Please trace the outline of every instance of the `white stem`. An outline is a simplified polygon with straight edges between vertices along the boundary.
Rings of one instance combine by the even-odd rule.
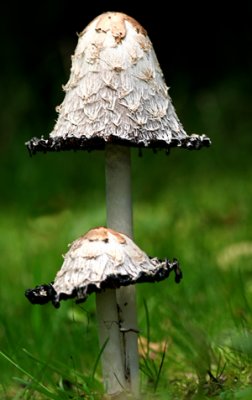
[[[108,289],[103,292],[96,295],[96,304],[99,338],[101,348],[104,347],[101,357],[103,374],[104,387],[107,394],[115,396],[123,392],[126,387],[126,382],[124,374],[123,357],[122,359],[118,314],[115,290]]]
[[[136,399],[139,395],[139,366],[138,343],[138,331],[136,301],[136,291],[135,286],[129,286],[123,287],[117,290],[117,302],[120,310],[119,317],[121,329],[122,340],[123,346],[123,354],[125,362],[125,377],[131,392],[132,392]]]
[[[133,236],[131,185],[131,173],[130,148],[116,145],[107,145],[106,150],[106,193],[107,215],[107,226],[125,234],[132,238]],[[128,388],[136,398],[139,394],[139,368],[138,345],[137,341],[138,337],[138,331],[136,305],[136,293],[135,286],[122,287],[117,290],[117,302],[119,311],[119,317],[121,332],[121,340],[124,363],[124,370],[125,378],[128,384]]]
[[[133,226],[131,186],[131,171],[130,148],[116,145],[107,145],[106,150],[106,195],[107,217],[107,223],[108,227],[123,233],[132,238],[133,236]]]

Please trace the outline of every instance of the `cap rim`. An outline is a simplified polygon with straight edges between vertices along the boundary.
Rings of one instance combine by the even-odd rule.
[[[150,140],[149,142],[137,141],[135,138],[131,140],[123,139],[113,135],[111,135],[105,138],[99,137],[86,138],[84,135],[78,137],[70,135],[66,135],[63,137],[56,137],[54,138],[50,137],[47,139],[34,137],[25,143],[30,155],[34,155],[40,152],[45,153],[49,152],[70,151],[70,150],[77,151],[81,150],[84,151],[104,150],[107,143],[142,149],[146,148],[150,148],[154,150],[162,150],[169,151],[171,148],[176,147],[192,150],[198,150],[204,147],[209,147],[211,144],[211,140],[205,135],[194,135],[188,136],[182,139],[172,138],[169,142],[165,140]]]

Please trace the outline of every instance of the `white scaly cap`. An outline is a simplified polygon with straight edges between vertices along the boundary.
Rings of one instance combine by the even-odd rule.
[[[171,271],[175,270],[175,281],[178,283],[183,276],[177,261],[160,260],[157,258],[150,258],[126,235],[104,227],[99,227],[90,230],[85,235],[74,241],[71,245],[69,250],[64,257],[64,261],[52,284],[38,286],[34,289],[29,289],[25,292],[27,297],[33,304],[45,304],[51,300],[55,307],[59,307],[60,300],[71,298],[76,298],[77,302],[85,301],[89,294],[100,291],[107,288],[116,288],[142,282],[151,282],[160,281],[168,277]]]
[[[142,148],[147,147],[168,149],[175,146],[196,149],[210,145],[210,140],[204,135],[187,135],[175,112],[166,84],[151,42],[144,28],[134,19],[122,13],[114,12],[107,12],[94,19],[79,36],[78,44],[72,59],[72,66],[69,81],[64,87],[65,97],[62,103],[57,109],[59,115],[55,126],[48,139],[40,139],[34,138],[26,144],[32,155],[38,151],[52,151],[76,149],[90,150],[95,149],[103,149],[106,143],[113,143]]]

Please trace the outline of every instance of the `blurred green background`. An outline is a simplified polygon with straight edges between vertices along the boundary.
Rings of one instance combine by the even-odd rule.
[[[168,348],[157,394],[158,398],[207,398],[213,396],[224,399],[251,398],[252,369],[251,305],[252,297],[252,214],[251,210],[252,188],[251,149],[252,59],[251,2],[242,1],[234,6],[212,2],[201,4],[168,4],[168,14],[160,1],[140,7],[135,4],[98,1],[91,3],[46,0],[42,3],[14,2],[1,6],[0,143],[1,164],[0,231],[1,266],[0,351],[4,354],[0,359],[0,398],[51,398],[48,393],[37,395],[39,381],[60,399],[84,394],[91,399],[96,390],[101,390],[99,367],[95,382],[89,379],[99,353],[93,297],[81,306],[66,303],[57,311],[49,305],[42,308],[31,306],[24,297],[25,289],[52,280],[62,261],[61,255],[67,251],[67,244],[94,226],[105,224],[104,157],[103,152],[39,154],[30,158],[23,142],[34,136],[47,136],[52,129],[56,118],[55,108],[63,99],[62,85],[68,80],[71,56],[77,43],[77,34],[99,13],[110,10],[122,11],[136,18],[147,30],[154,46],[178,115],[188,133],[206,133],[212,140],[212,148],[191,152],[174,148],[168,157],[162,152],[155,154],[146,150],[141,158],[135,150],[132,154],[135,241],[149,254],[180,259],[185,277],[178,287],[172,280],[153,285],[145,284],[138,288],[139,323],[142,337],[149,337],[154,344],[168,341]],[[161,359],[159,353],[152,359],[146,353],[142,363],[143,392],[152,399]]]

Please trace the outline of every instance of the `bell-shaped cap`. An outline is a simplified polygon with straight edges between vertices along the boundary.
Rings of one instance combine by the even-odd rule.
[[[99,227],[90,230],[83,236],[73,242],[69,250],[64,257],[64,261],[62,267],[56,275],[54,282],[48,285],[42,285],[38,286],[34,289],[28,289],[25,294],[32,304],[44,304],[51,301],[55,307],[59,307],[60,301],[70,298],[76,298],[76,302],[81,302],[85,301],[89,294],[100,291],[107,288],[113,289],[142,282],[151,282],[160,281],[168,277],[171,271],[175,270],[175,280],[178,284],[182,277],[182,273],[177,261],[160,260],[156,258],[149,257],[127,236],[114,230],[103,227]]]
[[[144,28],[132,18],[124,14],[116,12],[107,12],[94,19],[79,36],[78,44],[72,59],[72,66],[69,82],[64,86],[65,96],[62,104],[57,108],[58,114],[58,119],[55,126],[48,139],[33,138],[26,144],[31,154],[41,151],[80,150],[104,149],[106,143],[112,143],[141,148],[149,147],[158,149],[163,148],[167,150],[172,147],[182,147],[190,149],[196,149],[210,145],[210,139],[204,135],[200,136],[195,134],[188,136],[178,118],[169,96],[166,84],[151,42]]]

